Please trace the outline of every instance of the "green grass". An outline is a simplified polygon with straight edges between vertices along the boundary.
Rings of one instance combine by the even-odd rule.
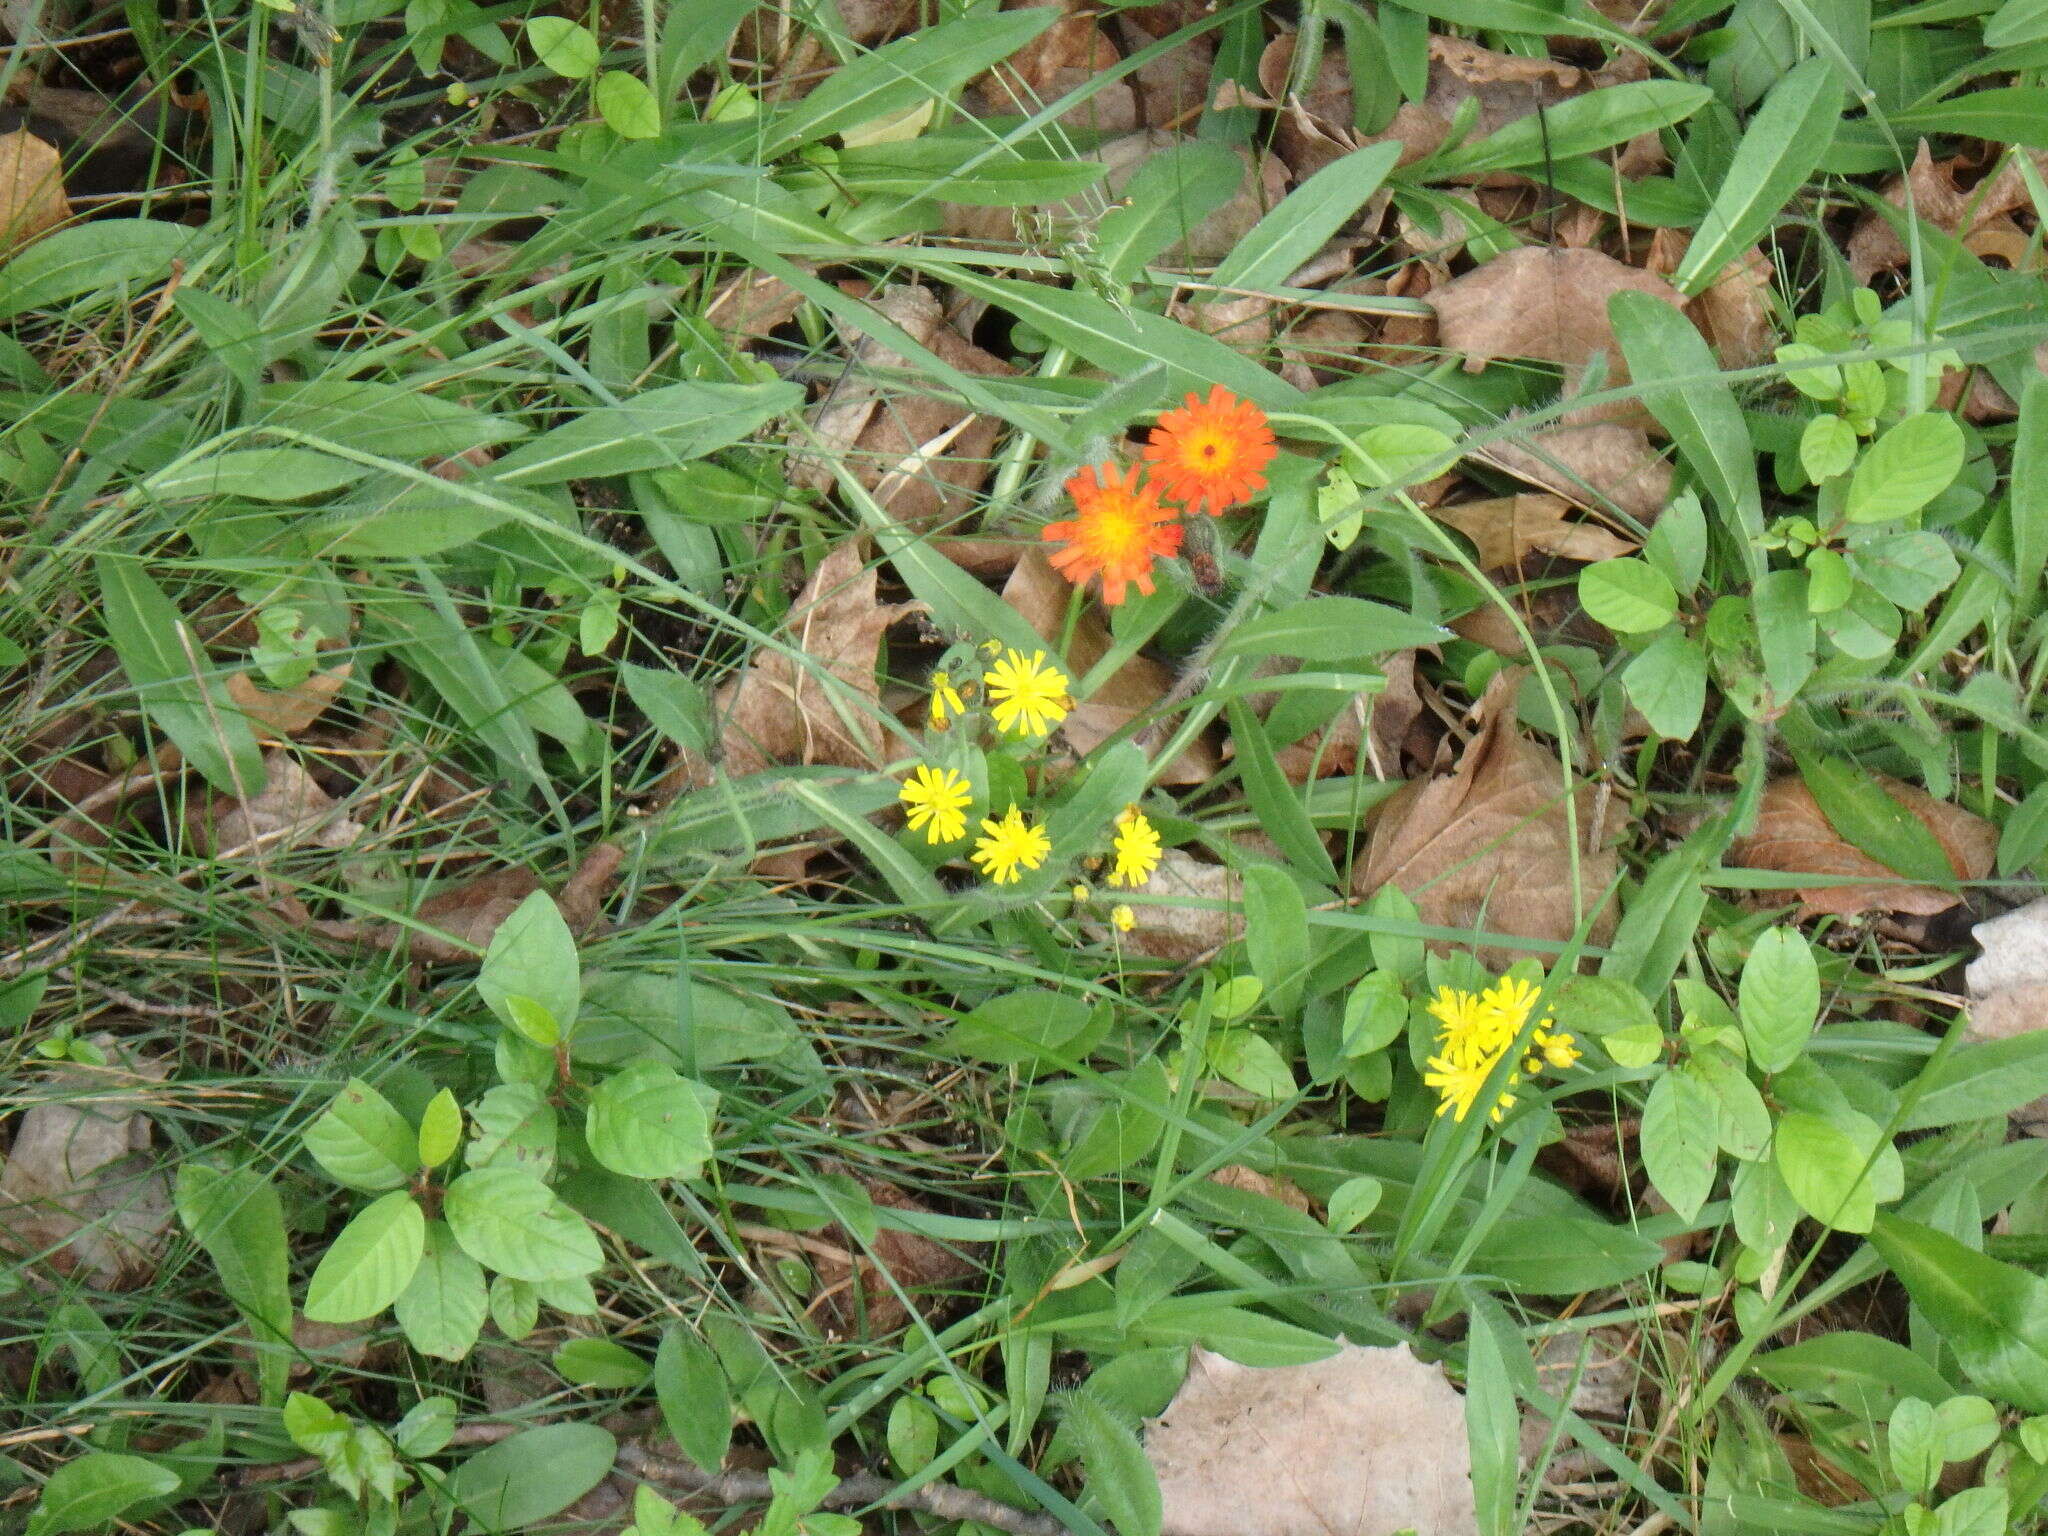
[[[861,31],[865,7],[712,4],[568,15],[439,3],[121,13],[131,31],[0,72],[111,96],[134,74],[207,107],[83,217],[0,266],[0,1068],[16,1195],[39,1166],[26,1128],[105,1150],[109,1116],[144,1146],[85,1233],[0,1203],[0,1528],[199,1530],[669,1529],[642,1481],[719,1527],[1157,1532],[1161,1508],[1140,1440],[1201,1347],[1258,1368],[1307,1364],[1350,1342],[1410,1345],[1463,1391],[1465,1423],[1412,1453],[1466,1455],[1483,1532],[2033,1532],[2048,1479],[2041,1280],[2048,1158],[2005,1117],[2048,1090],[2048,1035],[1966,1040],[1957,971],[1969,921],[2036,895],[2048,838],[2040,579],[2048,552],[2039,125],[2048,115],[2038,8],[1682,3],[1633,36],[1588,7],[1312,5],[1102,18],[1124,56],[1024,117],[974,118],[962,93],[1036,40],[1047,15],[942,1],[910,29]],[[1761,357],[1729,361],[1673,306],[1628,294],[1604,312],[1630,380],[1509,355],[1470,371],[1420,295],[1556,233],[1550,211],[1452,202],[1500,169],[1606,207],[1617,146],[1648,133],[1671,155],[1599,244],[1640,266],[1648,227],[1690,234],[1672,279],[1689,299],[1752,247],[1772,263]],[[1640,53],[1649,77],[1482,121],[1451,110],[1434,155],[1356,148],[1194,261],[1174,247],[1237,190],[1238,148],[1298,155],[1272,110],[1193,110],[1127,184],[1092,172],[1116,94],[1183,65],[1259,92],[1266,45],[1297,26],[1293,84],[1342,59],[1362,139],[1426,97],[1429,33],[1584,68]],[[1003,582],[1084,465],[1129,460],[1160,412],[1217,382],[1265,410],[1284,447],[1255,503],[1191,525],[1155,592],[1104,613],[1079,592],[1007,602]],[[1582,464],[1554,478],[1640,553],[1487,568],[1431,507],[1533,490],[1487,458],[1590,405],[1652,421],[1675,486],[1654,521],[1617,509]],[[1532,982],[1583,1057],[1511,1080],[1542,1015],[1513,1016],[1474,1101],[1514,1095],[1502,1121],[1436,1115],[1437,998]],[[1007,886],[901,826],[897,784],[920,761],[967,775],[973,824],[1017,805],[1051,834],[1051,857]],[[979,695],[946,733],[925,728],[933,669],[974,680],[987,642],[1050,653],[1083,703],[1061,744],[995,731]],[[1922,136],[1989,186],[2008,164],[2011,271],[1879,197]],[[811,590],[829,625],[791,617],[826,558],[848,548],[902,615],[869,658],[841,591]],[[1192,324],[1185,303],[1249,295],[1358,324],[1294,337]],[[803,727],[740,775],[732,688],[799,693]],[[888,501],[985,425],[989,465],[913,528]],[[1177,862],[1130,893],[1101,864],[1127,805],[1141,806]],[[772,334],[741,335],[718,295],[746,275],[788,285]],[[1894,898],[1829,916],[1829,893],[1873,879],[1956,896],[1943,916]],[[1941,409],[1940,365],[1976,369],[2018,412]],[[1908,259],[1858,285],[1850,232],[1890,218]],[[282,729],[249,700],[326,677],[333,697]],[[1483,793],[1392,797],[1489,749]],[[256,804],[269,753],[334,802]],[[816,88],[785,91],[767,51],[801,44]],[[1353,882],[1413,816],[1393,884]],[[904,284],[944,302],[947,330],[911,329]],[[1344,284],[1290,281],[1335,240]],[[1889,874],[1802,864],[1816,839]],[[996,222],[951,234],[930,189]],[[1561,1413],[1575,1378],[1604,1372],[1618,1387]],[[872,398],[864,442],[830,418]],[[76,195],[95,145],[64,143]]]

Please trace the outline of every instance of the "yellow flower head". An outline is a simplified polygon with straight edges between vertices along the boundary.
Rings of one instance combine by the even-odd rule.
[[[1076,883],[1071,890],[1071,898],[1075,904],[1084,904],[1092,900],[1092,892],[1086,884]]]
[[[1114,864],[1108,878],[1110,885],[1136,887],[1144,885],[1162,861],[1162,847],[1158,833],[1145,815],[1135,806],[1130,806],[1121,814],[1113,842]]]
[[[920,764],[901,788],[898,799],[907,809],[906,823],[913,830],[924,829],[929,844],[951,843],[963,837],[967,829],[965,812],[972,799],[971,785],[964,775],[952,769],[937,769]]]
[[[948,728],[949,716],[965,715],[965,706],[960,693],[953,685],[948,672],[936,669],[931,676],[930,723],[933,730],[942,731]]]
[[[1570,1033],[1559,1031],[1547,1031],[1539,1028],[1534,1037],[1534,1043],[1546,1063],[1555,1070],[1565,1070],[1574,1065],[1583,1054],[1576,1046],[1574,1037]]]
[[[971,859],[995,885],[1019,881],[1021,871],[1038,869],[1050,853],[1050,839],[1044,829],[1027,823],[1018,807],[1013,804],[1001,821],[986,819],[980,823],[984,836],[977,839]]]
[[[1119,903],[1113,907],[1110,915],[1113,927],[1119,932],[1130,932],[1136,925],[1135,913],[1128,904]]]
[[[1455,1120],[1462,1122],[1471,1110],[1493,1066],[1493,1061],[1463,1065],[1454,1063],[1441,1057],[1431,1057],[1428,1062],[1423,1080],[1426,1086],[1436,1089],[1441,1098],[1436,1114],[1452,1113]],[[1514,1102],[1512,1091],[1503,1091],[1490,1112],[1490,1118],[1497,1123]],[[1520,1074],[1511,1074],[1507,1081],[1510,1087],[1520,1082]]]
[[[1484,990],[1479,998],[1481,1005],[1495,1010],[1512,1031],[1518,1033],[1529,1018],[1537,999],[1537,990],[1533,983],[1519,977],[1503,976],[1495,985]]]
[[[1477,995],[1449,987],[1440,988],[1426,1010],[1438,1022],[1437,1054],[1430,1058],[1423,1082],[1440,1093],[1439,1114],[1450,1112],[1461,1122],[1473,1107],[1488,1075],[1516,1043],[1535,1010],[1539,994],[1535,984],[1517,977],[1503,977]],[[1561,1071],[1571,1066],[1581,1057],[1571,1034],[1547,1028],[1551,1021],[1547,1013],[1536,1024],[1521,1070],[1507,1079],[1510,1091],[1526,1075],[1533,1076],[1546,1065]],[[1516,1100],[1513,1092],[1504,1090],[1489,1115],[1496,1122]]]
[[[1000,730],[1033,736],[1044,736],[1067,715],[1071,707],[1068,677],[1046,662],[1044,651],[1035,651],[1028,659],[1012,648],[987,671],[984,681],[994,718]]]
[[[1500,1013],[1471,993],[1443,986],[1428,1006],[1427,1012],[1439,1021],[1438,1040],[1440,1053],[1449,1061],[1461,1067],[1483,1063],[1482,1073],[1514,1039],[1514,1030],[1506,1028]]]

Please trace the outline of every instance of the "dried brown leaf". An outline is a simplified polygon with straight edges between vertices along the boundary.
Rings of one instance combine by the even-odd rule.
[[[1707,338],[1723,368],[1740,369],[1753,367],[1772,356],[1777,333],[1767,300],[1775,279],[1775,268],[1761,248],[1752,248],[1745,256],[1724,266],[1713,282],[1686,307],[1693,321]]]
[[[1141,655],[1132,657],[1086,700],[1078,700],[1059,730],[1059,737],[1074,754],[1083,755],[1160,703],[1173,687],[1173,674],[1163,664]],[[1029,548],[1019,557],[1001,597],[1050,643],[1064,626],[1072,588],[1050,565],[1040,548]],[[1077,681],[1087,675],[1114,643],[1097,605],[1086,604],[1072,630],[1063,659],[1068,675]],[[1221,759],[1207,738],[1196,740],[1157,780],[1169,786],[1206,783],[1221,767]]]
[[[1233,1163],[1218,1168],[1208,1176],[1210,1181],[1228,1188],[1269,1198],[1305,1215],[1310,1211],[1313,1203],[1309,1195],[1291,1181],[1266,1174],[1245,1164]]]
[[[366,924],[352,920],[317,922],[312,929],[324,938],[382,949],[404,949],[415,962],[432,965],[473,963],[506,918],[543,883],[524,867],[496,870],[431,896],[419,905],[414,924]],[[608,841],[594,844],[555,899],[571,930],[585,932],[597,924],[603,900],[624,858],[623,851]]]
[[[1437,1536],[1477,1536],[1463,1400],[1438,1367],[1420,1362],[1405,1347],[1369,1348],[1341,1342],[1337,1353],[1311,1364],[1264,1368],[1243,1366],[1198,1347],[1192,1352],[1186,1379],[1168,1407],[1145,1427],[1145,1452],[1158,1478],[1163,1506],[1162,1536],[1386,1536],[1407,1528]]]
[[[47,1091],[20,1117],[4,1170],[0,1170],[0,1250],[106,1289],[127,1289],[144,1283],[152,1275],[171,1212],[171,1192],[159,1158],[151,1152],[153,1122],[135,1104],[145,1102],[150,1086],[168,1076],[167,1063],[129,1051],[115,1035],[101,1032],[89,1041],[110,1063],[102,1069],[69,1062],[51,1067],[36,1080]]]
[[[1570,504],[1558,495],[1520,494],[1432,508],[1431,516],[1463,533],[1476,547],[1476,563],[1485,571],[1515,567],[1534,554],[1589,562],[1627,555],[1639,546],[1595,524],[1567,519]]]
[[[883,605],[878,602],[876,570],[866,562],[861,541],[851,538],[824,557],[785,618],[782,634],[801,655],[801,660],[777,649],[760,648],[742,674],[719,689],[715,702],[725,771],[737,778],[779,764],[820,764],[869,768],[880,762],[883,740],[876,673],[881,643],[887,628],[907,614],[923,610],[920,604]],[[813,672],[826,673],[833,683],[822,682]]]
[[[1465,369],[1476,372],[1499,357],[1533,358],[1556,363],[1575,373],[1597,354],[1607,358],[1605,383],[1609,388],[1627,382],[1626,366],[1607,319],[1607,302],[1615,292],[1642,292],[1679,308],[1681,296],[1660,277],[1591,249],[1568,250],[1545,246],[1524,246],[1505,253],[1425,296],[1437,316],[1441,341],[1447,349],[1465,354]]]
[[[1120,63],[1120,53],[1092,15],[1072,0],[1053,0],[1053,6],[1068,13],[972,87],[966,98],[969,110],[980,116],[1013,114],[1031,115]],[[1068,128],[1127,134],[1141,125],[1137,89],[1129,80],[1104,82],[1056,120]]]
[[[2032,203],[2024,173],[2016,161],[2008,158],[1990,178],[1967,189],[1958,183],[1965,164],[1961,155],[1937,163],[1924,139],[1905,177],[1894,177],[1882,194],[1894,208],[1905,208],[1909,186],[1915,214],[1945,232],[1966,239],[1976,230]],[[1863,214],[1845,247],[1852,272],[1859,283],[1868,283],[1875,274],[1907,264],[1909,251],[1889,221],[1875,210]],[[2048,173],[2048,150],[2022,150],[2031,156],[2035,169]]]
[[[879,1229],[865,1252],[843,1226],[833,1229],[839,1246],[810,1248],[820,1287],[811,1307],[836,1335],[876,1339],[895,1334],[911,1321],[911,1312],[899,1290],[923,1305],[939,1299],[929,1294],[968,1279],[977,1270],[969,1255],[977,1244],[944,1244],[920,1234],[886,1227]],[[879,1180],[862,1180],[863,1188],[877,1207],[931,1215],[929,1206],[903,1191]]]
[[[1798,890],[1802,917],[1829,914],[1849,916],[1873,910],[1929,917],[1954,906],[1962,899],[1957,894],[1908,881],[1836,833],[1802,778],[1795,774],[1779,777],[1766,786],[1754,831],[1731,849],[1734,856],[1750,867],[1796,874],[1855,879],[1857,884],[1818,885]],[[1960,880],[1980,880],[1990,873],[1999,833],[1990,823],[1900,780],[1874,775],[1886,792],[1932,832]]]
[[[242,670],[229,675],[225,683],[227,695],[258,729],[274,737],[292,737],[310,728],[338,696],[353,672],[353,662],[344,662],[335,667],[314,672],[303,681],[286,689],[267,690],[260,687]]]
[[[1575,862],[1561,764],[1552,751],[1521,736],[1515,724],[1515,700],[1522,669],[1505,667],[1489,685],[1477,708],[1478,728],[1450,775],[1411,781],[1379,810],[1364,857],[1353,867],[1352,894],[1367,898],[1385,884],[1394,884],[1416,902],[1423,922],[1436,926],[1558,942],[1570,939],[1583,909],[1598,910],[1590,932],[1597,945],[1613,930],[1614,914],[1608,892],[1619,868],[1615,849],[1624,819],[1619,805],[1584,783],[1573,790],[1579,851]],[[1483,964],[1501,970],[1523,951],[1511,944],[1488,944],[1475,950]]]
[[[340,807],[293,757],[282,751],[270,751],[264,756],[265,778],[259,793],[244,801],[228,795],[216,795],[209,806],[193,815],[194,830],[216,851],[307,843],[332,850],[347,847],[363,835],[364,827],[342,814]]]
[[[10,251],[28,243],[70,218],[70,209],[64,186],[59,151],[46,141],[21,129],[0,135],[0,252]]]
[[[1604,422],[1544,429],[1519,440],[1500,440],[1488,445],[1476,455],[1517,478],[1547,488],[1574,505],[1591,510],[1615,509],[1646,525],[1655,518],[1669,498],[1673,472],[1671,465],[1652,448],[1645,433],[1633,425]]]
[[[1141,65],[1132,78],[1135,88],[1139,125],[1151,129],[1179,129],[1190,125],[1204,107],[1216,57],[1214,34],[1201,32]],[[1119,9],[1112,21],[1127,56],[1144,50],[1168,35],[1207,16],[1206,0],[1168,0],[1164,3]]]
[[[910,362],[863,335],[854,346],[854,369],[810,412],[816,450],[793,461],[788,476],[793,484],[828,491],[835,483],[832,465],[843,462],[884,509],[906,524],[921,529],[969,510],[992,468],[989,456],[1002,429],[1001,423],[932,396],[906,392],[869,375],[867,369],[908,370]],[[895,285],[883,290],[873,307],[951,366],[969,375],[1009,375],[1013,368],[970,342],[947,321],[936,295],[920,285]]]

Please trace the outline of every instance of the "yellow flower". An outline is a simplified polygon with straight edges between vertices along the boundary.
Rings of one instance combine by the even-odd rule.
[[[1071,707],[1068,678],[1056,668],[1046,664],[1044,651],[1035,651],[1028,659],[1013,649],[987,671],[984,682],[997,726],[1004,731],[1043,737],[1065,717]]]
[[[901,788],[899,799],[907,809],[906,823],[913,830],[924,828],[929,845],[956,842],[965,835],[967,828],[965,812],[972,799],[971,785],[964,775],[952,769],[936,769],[920,764]]]
[[[949,715],[965,715],[965,705],[959,692],[952,684],[949,674],[943,670],[935,670],[931,678],[930,723],[933,730],[942,731],[948,728]]]
[[[1489,1074],[1517,1041],[1534,1011],[1540,993],[1534,984],[1518,977],[1503,977],[1477,994],[1443,986],[1426,1009],[1438,1021],[1437,1054],[1429,1059],[1423,1082],[1440,1093],[1439,1115],[1450,1111],[1459,1122],[1470,1112]],[[1535,1024],[1530,1049],[1489,1114],[1496,1122],[1516,1100],[1512,1088],[1547,1065],[1560,1071],[1569,1068],[1581,1057],[1571,1034],[1547,1028],[1551,1021],[1547,1013]]]
[[[1456,1121],[1462,1122],[1472,1108],[1494,1064],[1492,1060],[1466,1065],[1456,1064],[1441,1057],[1431,1057],[1428,1062],[1423,1080],[1426,1086],[1436,1089],[1442,1096],[1436,1114],[1451,1112]],[[1515,1102],[1512,1091],[1503,1091],[1489,1116],[1496,1123]],[[1511,1074],[1507,1082],[1511,1087],[1520,1081],[1520,1074]]]
[[[984,819],[980,826],[986,835],[977,839],[971,859],[995,885],[1019,881],[1021,871],[1038,869],[1050,853],[1050,838],[1043,828],[1029,825],[1018,808],[1013,805],[1002,820]]]
[[[1144,885],[1161,862],[1162,853],[1159,835],[1146,816],[1135,806],[1130,806],[1121,815],[1113,843],[1114,865],[1108,877],[1110,885],[1136,887]]]
[[[1135,927],[1136,921],[1134,910],[1127,904],[1120,903],[1113,907],[1110,915],[1112,924],[1118,932],[1129,932]]]
[[[1500,1014],[1471,993],[1442,986],[1426,1010],[1439,1021],[1438,1040],[1441,1055],[1459,1068],[1482,1064],[1482,1074],[1514,1038],[1514,1031],[1506,1028]]]
[[[1086,884],[1076,883],[1071,890],[1071,898],[1075,904],[1084,904],[1092,900],[1092,892]]]

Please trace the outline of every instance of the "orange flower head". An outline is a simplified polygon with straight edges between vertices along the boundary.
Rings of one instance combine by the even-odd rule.
[[[1152,566],[1155,557],[1170,557],[1178,551],[1182,533],[1174,512],[1160,505],[1157,490],[1144,482],[1136,466],[1122,470],[1105,462],[1068,479],[1065,488],[1075,503],[1076,517],[1044,526],[1041,536],[1046,541],[1067,545],[1050,556],[1050,563],[1077,586],[1099,574],[1106,603],[1121,604],[1131,584],[1146,596],[1153,593]]]
[[[1267,418],[1258,407],[1214,385],[1206,402],[1188,393],[1186,406],[1164,412],[1149,436],[1145,454],[1162,494],[1194,511],[1203,510],[1215,516],[1266,486],[1264,470],[1277,451]]]

